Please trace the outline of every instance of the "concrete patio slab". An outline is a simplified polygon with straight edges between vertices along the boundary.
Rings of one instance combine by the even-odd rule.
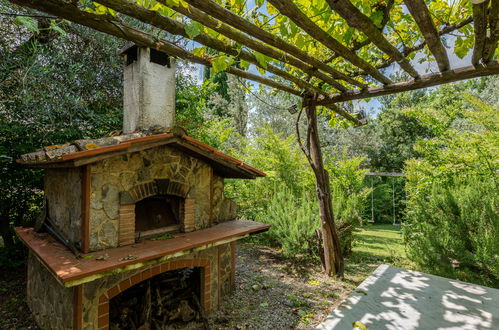
[[[403,330],[416,329],[474,330],[489,329],[499,329],[499,290],[418,272],[398,268],[385,265],[381,265],[336,309],[316,329],[324,330],[328,329],[355,329],[352,324],[358,320],[370,330],[385,329]]]

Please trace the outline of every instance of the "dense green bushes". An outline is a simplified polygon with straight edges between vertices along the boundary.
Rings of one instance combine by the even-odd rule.
[[[425,269],[447,276],[455,276],[467,281],[477,281],[496,286],[499,279],[499,232],[497,187],[491,178],[481,178],[471,177],[440,184],[436,183],[432,185],[429,193],[423,196],[411,198],[407,221],[405,228],[409,256],[416,261]]]
[[[317,256],[318,250],[316,230],[320,228],[320,222],[316,197],[309,192],[303,191],[296,196],[286,185],[282,184],[276,184],[263,210],[256,215],[255,220],[271,224],[273,228],[261,237],[262,240],[282,248],[283,255],[288,256],[302,255],[313,256]]]
[[[313,173],[303,154],[297,145],[295,135],[287,136],[275,133],[268,127],[259,131],[259,135],[241,151],[243,157],[254,166],[267,173],[267,177],[255,180],[234,180],[227,186],[229,195],[239,197],[238,203],[241,207],[240,215],[246,218],[271,224],[273,228],[268,232],[255,238],[266,244],[280,247],[285,256],[307,255],[318,256],[318,247],[316,230],[321,228]],[[343,250],[347,255],[350,251],[354,240],[353,232],[361,224],[367,197],[369,190],[363,187],[363,171],[358,169],[364,159],[358,158],[350,159],[326,159],[326,166],[330,174],[335,222],[339,230]]]
[[[416,148],[422,157],[406,162],[408,200],[407,205],[407,220],[405,226],[405,235],[409,256],[425,270],[445,276],[496,286],[499,280],[499,243],[497,239],[499,232],[498,178],[496,172],[499,167],[499,116],[496,108],[481,102],[470,96],[465,96],[466,106],[451,102],[447,108],[422,107],[409,110],[412,115],[416,116],[435,133],[435,138],[418,141]]]
[[[335,218],[335,222],[339,232],[340,242],[342,250],[345,256],[350,254],[352,249],[355,237],[354,232],[358,227],[362,225],[364,212],[367,206],[367,198],[371,190],[364,187],[363,181],[366,170],[359,170],[360,165],[365,160],[362,158],[352,158],[350,159],[344,158],[339,160],[329,160],[326,166],[330,174],[331,195],[333,203],[333,211]]]

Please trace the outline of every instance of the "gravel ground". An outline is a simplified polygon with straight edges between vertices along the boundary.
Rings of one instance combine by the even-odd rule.
[[[212,314],[209,321],[213,329],[309,329],[320,323],[376,266],[375,264],[347,264],[345,280],[341,282],[327,277],[322,272],[320,265],[302,261],[283,259],[278,250],[263,246],[241,243],[238,250],[236,289],[234,293],[226,298],[219,311]],[[0,329],[38,329],[26,304],[26,268],[21,268],[14,271],[3,271],[0,277]]]
[[[0,329],[38,329],[33,319],[26,303],[26,267],[19,268],[21,269],[5,271],[7,270],[0,271]]]
[[[236,291],[225,300],[220,310],[212,316],[210,321],[214,329],[310,329],[319,324],[377,265],[361,265],[349,266],[344,282],[336,281],[324,275],[319,264],[283,259],[277,250],[264,246],[256,246],[248,244],[240,244],[238,252],[236,284]]]

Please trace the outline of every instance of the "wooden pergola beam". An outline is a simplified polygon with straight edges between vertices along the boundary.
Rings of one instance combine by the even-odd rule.
[[[170,5],[171,8],[188,17],[203,24],[203,25],[220,33],[228,38],[270,57],[293,66],[299,69],[308,75],[316,77],[340,91],[347,91],[347,88],[334,79],[332,75],[325,74],[308,64],[281,51],[275,49],[247,36],[224,23],[212,18],[201,11],[193,7],[186,8],[181,6],[176,6]],[[262,67],[256,59],[254,55],[248,52],[226,44],[217,39],[205,34],[201,34],[192,39],[198,42],[209,47],[243,59],[256,65]],[[117,0],[101,0],[100,3],[114,9],[131,17],[143,7],[135,5],[134,11],[130,10],[116,9],[122,7],[123,2],[127,3],[127,7],[131,7],[129,1]],[[165,19],[172,21],[176,25],[182,25],[181,29],[176,28],[176,32],[170,32],[189,38],[184,30],[185,25],[175,20],[159,15]],[[231,48],[231,52],[227,52],[219,47],[214,47],[214,41],[222,44],[226,48]],[[168,3],[164,0],[158,0],[158,2],[168,7]],[[141,21],[148,20],[148,15],[142,15]],[[149,11],[151,16],[155,14],[160,15],[155,12]],[[207,39],[212,39],[208,44]],[[121,3],[117,7],[116,3]],[[355,81],[353,78],[349,81]]]
[[[81,11],[76,6],[67,3],[61,0],[12,0],[13,3],[49,13],[107,34],[130,41],[138,45],[146,46],[189,61],[211,67],[211,63],[206,59],[195,55],[165,40],[159,40],[154,36],[126,25],[115,20],[115,18],[109,15],[99,15]],[[289,93],[298,96],[303,96],[302,92],[267,78],[252,74],[234,67],[229,67],[226,71],[237,76],[263,84]],[[358,126],[366,124],[361,121],[335,105],[327,106],[327,107]],[[324,97],[328,95],[326,93],[311,87],[311,92],[318,93]]]
[[[211,63],[206,59],[199,57],[168,41],[159,39],[155,36],[133,28],[117,21],[111,15],[99,15],[81,11],[74,5],[61,0],[10,0],[16,4],[28,7],[57,16],[119,38],[133,42],[138,45],[149,47],[166,53],[169,55],[188,60],[189,61],[211,67]],[[299,96],[303,95],[301,91],[287,86],[267,78],[249,73],[234,67],[228,67],[227,72],[292,94]]]
[[[462,21],[458,23],[451,25],[447,26],[438,32],[439,36],[445,35],[461,28],[473,22],[472,16],[470,16]],[[412,53],[419,50],[423,49],[427,43],[423,39],[420,43],[414,46],[406,48],[402,52],[405,57]],[[395,61],[391,58],[376,66],[377,69],[385,68],[389,66]],[[361,71],[350,74],[353,78],[362,74],[363,73]]]
[[[316,68],[330,74],[336,79],[340,79],[361,88],[365,88],[368,86],[334,69],[330,66],[322,62],[305,52],[268,32],[249,22],[211,0],[183,0],[190,5],[187,9],[181,6],[168,6],[173,9],[187,16],[191,14],[192,9],[197,9],[221,21],[216,23],[221,27],[231,26],[263,42],[307,63]],[[247,46],[251,48],[248,44]]]
[[[348,24],[350,26],[364,33],[369,39],[374,44],[398,63],[402,69],[414,78],[418,78],[419,74],[418,73],[400,51],[395,47],[385,38],[383,34],[373,22],[348,0],[327,0],[329,6],[341,16]]]
[[[394,4],[395,0],[387,0],[386,4],[383,10],[382,9],[383,15],[380,25],[382,25],[378,28],[381,32],[389,21],[390,17],[390,12]],[[363,47],[369,45],[371,42],[371,40],[367,38],[367,39],[361,42],[357,42],[354,46],[349,49],[352,53],[357,51]],[[325,63],[329,63],[339,56],[335,54],[325,61]]]
[[[484,53],[485,47],[487,28],[487,17],[486,13],[489,2],[489,0],[471,0],[473,16],[474,26],[475,41],[472,56],[472,64],[477,65],[483,57]]]
[[[185,30],[185,25],[173,19],[163,16],[156,12],[145,8],[129,1],[119,0],[100,0],[99,3],[119,12],[173,34],[183,36],[189,38]],[[246,51],[238,49],[235,47],[215,38],[203,33],[193,38],[198,42],[214,49],[233,56],[238,57],[274,74],[294,83],[298,86],[311,92],[320,92],[320,90],[311,84],[285,71],[270,64],[264,66],[258,61],[254,55]],[[341,91],[346,91],[346,88],[333,80],[332,82],[339,85],[337,89]]]
[[[348,120],[354,123],[356,127],[358,127],[363,126],[367,124],[367,120],[363,119],[364,120],[361,120],[355,117],[351,114],[342,109],[338,105],[334,104],[329,104],[324,106],[329,109]]]
[[[447,71],[450,67],[450,65],[446,50],[440,39],[438,32],[435,26],[428,8],[423,0],[404,0],[405,4],[418,26],[425,39],[429,49],[434,56],[439,68],[441,72]]]
[[[316,104],[321,105],[360,99],[375,97],[408,91],[454,82],[462,80],[484,76],[499,74],[499,60],[493,60],[486,65],[474,66],[469,66],[434,74],[422,75],[419,80],[414,80],[376,87],[365,90],[332,95],[323,99],[319,99]]]
[[[499,1],[493,0],[490,7],[489,12],[489,35],[486,40],[483,55],[483,60],[485,64],[492,60],[495,53],[498,45],[499,35]]]
[[[280,13],[286,16],[313,38],[317,40],[330,49],[353,64],[355,66],[363,70],[375,79],[385,84],[390,84],[392,81],[379,72],[376,68],[352,52],[345,46],[339,42],[316,24],[306,15],[290,0],[268,0]]]

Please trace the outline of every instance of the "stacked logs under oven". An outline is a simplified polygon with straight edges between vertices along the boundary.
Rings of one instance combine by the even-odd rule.
[[[137,284],[116,296],[110,302],[110,329],[135,329],[139,330],[172,329],[198,329],[209,328],[200,302],[201,268],[190,267],[161,274]]]

